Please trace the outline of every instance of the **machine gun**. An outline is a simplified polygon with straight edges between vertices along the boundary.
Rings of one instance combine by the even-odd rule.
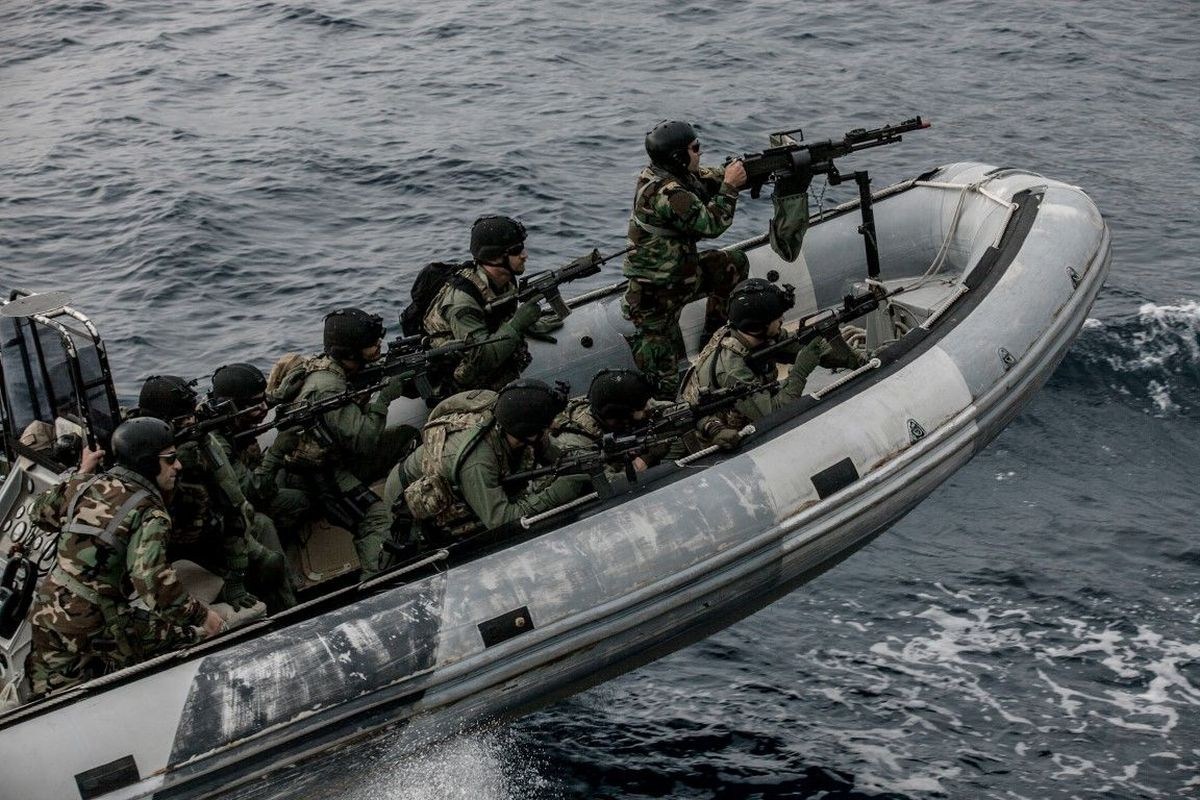
[[[842,180],[833,160],[864,149],[902,142],[901,134],[930,127],[930,123],[917,116],[911,119],[869,130],[860,128],[847,132],[841,140],[826,140],[804,143],[802,129],[796,129],[774,133],[771,139],[786,142],[757,153],[746,154],[740,157],[746,172],[751,198],[759,198],[763,185],[784,177],[801,174],[815,175],[824,173],[835,186]],[[800,133],[799,142],[791,136]]]
[[[594,249],[590,254],[577,258],[565,266],[555,269],[545,271],[521,278],[518,285],[517,300],[522,303],[541,298],[545,299],[560,319],[565,319],[571,311],[561,296],[560,288],[562,284],[597,274],[601,271],[601,266],[609,261],[629,253],[635,248],[631,246],[621,251],[605,256],[601,256],[598,249]]]
[[[622,463],[627,477],[631,482],[635,480],[634,459],[657,447],[674,442],[678,437],[673,433],[669,435],[641,433],[620,435],[606,432],[597,447],[571,450],[559,457],[554,464],[541,467],[508,476],[501,482],[505,485],[517,485],[548,475],[573,475],[578,474],[595,475],[603,471],[609,464]]]
[[[840,335],[840,326],[846,322],[859,318],[879,308],[881,301],[887,296],[884,292],[873,291],[859,296],[846,295],[840,308],[831,308],[822,310],[801,319],[799,327],[794,334],[782,337],[777,341],[749,354],[748,360],[762,363],[771,359],[780,351],[793,345],[805,346],[819,336],[827,338],[834,335]]]

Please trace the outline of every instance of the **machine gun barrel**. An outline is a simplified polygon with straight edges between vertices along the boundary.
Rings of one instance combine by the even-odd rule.
[[[918,116],[910,119],[872,129],[857,128],[848,132],[839,140],[828,139],[810,142],[792,142],[768,148],[760,152],[745,154],[740,157],[746,172],[751,197],[758,198],[765,184],[787,176],[806,173],[810,175],[827,174],[834,183],[839,177],[833,160],[861,150],[902,142],[902,134],[930,127],[931,123]],[[775,133],[774,137],[782,137],[796,131]]]

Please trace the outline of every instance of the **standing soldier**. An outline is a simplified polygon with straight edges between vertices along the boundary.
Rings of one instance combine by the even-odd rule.
[[[289,484],[303,489],[314,505],[331,521],[351,531],[364,577],[370,577],[383,570],[383,543],[390,537],[391,514],[368,485],[384,475],[398,453],[406,453],[416,432],[408,426],[387,427],[387,410],[391,401],[404,395],[404,381],[394,377],[372,396],[345,403],[321,415],[316,424],[305,430],[282,430],[264,457],[269,464],[283,464]],[[355,308],[342,308],[324,317],[324,353],[308,358],[285,375],[271,398],[277,402],[312,403],[346,393],[358,372],[381,357],[385,330],[380,317]]]
[[[423,319],[422,327],[429,336],[431,347],[454,341],[476,341],[487,338],[490,343],[468,351],[440,392],[443,396],[475,388],[497,390],[518,377],[531,360],[524,337],[539,321],[541,310],[536,300],[517,306],[517,277],[524,273],[527,259],[525,227],[518,221],[506,216],[485,216],[476,220],[471,229],[470,249],[473,260],[464,263],[449,277],[430,303]]]
[[[217,614],[186,594],[165,555],[172,524],[163,500],[173,491],[180,468],[170,426],[157,419],[137,418],[122,423],[114,432],[110,443],[116,466],[98,475],[78,474],[36,499],[31,517],[40,528],[58,535],[56,563],[39,589],[30,612],[32,644],[26,667],[35,696],[73,685],[152,657],[162,651],[145,648],[146,640],[171,641],[171,636],[150,637],[134,635],[134,613],[127,595],[130,586],[151,627],[192,631],[201,626],[203,638],[217,634],[223,624]]]
[[[739,191],[747,180],[741,160],[724,167],[700,167],[700,146],[692,125],[679,121],[663,121],[646,135],[645,146],[651,162],[639,175],[627,239],[635,249],[625,257],[623,272],[629,280],[624,306],[625,315],[634,323],[635,331],[629,340],[636,365],[653,381],[657,398],[674,398],[679,383],[678,362],[686,357],[686,348],[679,325],[680,314],[686,304],[706,296],[705,333],[709,334],[725,323],[727,298],[734,286],[748,274],[748,260],[742,251],[697,250],[698,239],[719,237],[732,223]]]

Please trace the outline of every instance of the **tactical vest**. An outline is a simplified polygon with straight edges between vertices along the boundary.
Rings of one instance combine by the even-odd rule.
[[[557,416],[551,426],[551,435],[568,434],[577,434],[587,438],[598,445],[606,434],[592,412],[590,404],[586,397],[577,397],[570,400],[566,409]]]
[[[293,471],[304,473],[333,466],[337,454],[331,443],[333,437],[323,428],[324,422],[319,419],[310,430],[281,432],[279,436],[279,445],[283,448],[285,465]],[[321,372],[328,372],[342,382],[344,387],[346,377],[343,367],[328,354],[319,354],[305,358],[297,363],[283,376],[271,398],[275,403],[288,403],[306,399],[304,389],[311,375]],[[364,408],[370,402],[370,397],[363,397],[357,402]]]
[[[420,464],[421,476],[406,487],[403,494],[405,504],[414,519],[421,523],[427,523],[452,536],[462,536],[479,528],[479,521],[458,491],[457,476],[460,463],[494,428],[493,410],[499,394],[489,390],[474,390],[454,395],[439,403],[431,412],[422,430],[422,446]],[[474,436],[451,458],[447,457],[446,442],[451,435],[476,428]]]
[[[503,292],[497,292],[492,286],[484,269],[473,262],[464,262],[458,273],[441,288],[428,310],[423,320],[423,326],[430,338],[431,347],[441,345],[452,339],[450,323],[442,316],[451,291],[463,291],[480,306],[489,333],[495,333],[503,323],[512,317],[517,307],[517,290],[515,281],[508,284]]]
[[[64,511],[57,543],[57,561],[49,576],[50,582],[66,589],[95,606],[125,605],[131,589],[127,577],[126,554],[132,533],[131,518],[136,511],[152,508],[162,509],[162,499],[156,487],[141,475],[121,467],[115,467],[110,471],[96,475],[76,475],[69,480],[63,496]]]
[[[756,366],[753,361],[748,360],[751,351],[734,333],[727,324],[717,331],[699,354],[694,364],[685,374],[679,394],[680,399],[694,406],[699,405],[701,390],[709,388],[721,388],[717,369],[721,350],[729,351],[734,357],[747,362],[758,378],[765,384],[769,382],[765,370],[774,370],[773,364]],[[697,421],[697,429],[703,429],[715,419],[723,427],[739,430],[751,421],[732,406]]]
[[[671,284],[674,289],[680,280],[695,281],[698,270],[698,245],[699,237],[671,226],[655,212],[654,207],[656,197],[675,189],[691,192],[707,203],[711,196],[702,181],[690,175],[682,178],[651,164],[639,174],[635,196],[627,234],[629,242],[639,248],[625,257],[625,274],[651,284]]]

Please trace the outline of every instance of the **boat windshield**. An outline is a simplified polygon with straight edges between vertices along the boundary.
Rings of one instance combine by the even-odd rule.
[[[114,407],[110,399],[109,379],[97,345],[81,323],[67,316],[59,316],[54,321],[66,331],[69,342],[65,341],[61,331],[28,318],[0,318],[0,372],[5,434],[15,441],[35,422],[49,423],[59,431],[73,427],[90,432],[99,442],[107,441],[116,423]]]

